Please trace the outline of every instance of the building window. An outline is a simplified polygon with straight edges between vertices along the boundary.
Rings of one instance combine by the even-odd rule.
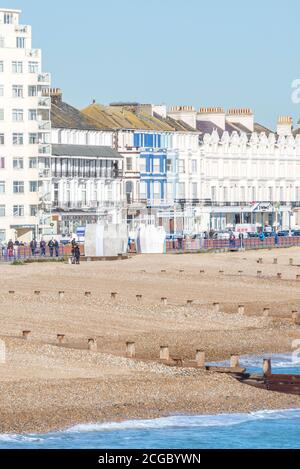
[[[4,85],[0,85],[0,97],[3,97],[4,95]]]
[[[4,109],[0,109],[0,121],[3,121],[4,119]]]
[[[147,169],[146,166],[146,158],[144,157],[140,157],[140,171],[141,173],[145,173]]]
[[[30,192],[37,192],[38,190],[38,182],[36,181],[30,181],[29,184],[29,188]]]
[[[179,173],[185,173],[185,161],[182,159],[180,159],[179,162]]]
[[[5,158],[4,157],[0,157],[0,169],[5,169]]]
[[[23,86],[21,85],[13,85],[12,88],[12,97],[15,98],[23,98]]]
[[[29,136],[29,144],[38,144],[38,134],[34,133],[30,133]]]
[[[193,199],[197,199],[198,197],[198,185],[195,181],[195,183],[192,183],[192,197]]]
[[[13,169],[18,170],[22,170],[24,169],[23,158],[19,157],[21,158],[13,158]]]
[[[185,183],[183,182],[179,183],[178,184],[178,198],[182,199],[185,198]]]
[[[14,181],[13,184],[13,193],[24,193],[24,182],[22,181]]]
[[[191,172],[193,173],[197,173],[197,160],[195,159],[194,158],[191,162]]]
[[[13,145],[23,145],[24,141],[23,133],[13,133]]]
[[[160,159],[158,158],[154,158],[153,161],[153,172],[156,173],[160,173],[161,171]]]
[[[13,14],[11,13],[4,13],[4,24],[12,24],[13,22]]]
[[[0,194],[5,194],[5,181],[0,181]]]
[[[4,71],[4,61],[0,61],[0,73],[3,73]]]
[[[172,159],[167,159],[167,172],[172,172]]]
[[[215,202],[216,200],[216,188],[217,187],[213,186],[211,188],[211,198],[212,202]]]
[[[4,48],[5,46],[5,40],[3,36],[0,36],[0,48]]]
[[[28,96],[31,97],[36,97],[37,95],[37,86],[32,86],[31,84],[28,88]]]
[[[13,216],[16,217],[23,217],[24,215],[24,206],[22,205],[14,205],[13,208]]]
[[[24,118],[24,113],[23,109],[13,109],[12,112],[12,120],[15,122],[22,122]]]
[[[5,205],[0,205],[0,217],[5,217],[5,209],[6,209]],[[0,235],[0,241],[3,241],[3,239],[1,239],[1,233]]]
[[[140,198],[143,199],[147,199],[147,185],[145,181],[141,181],[140,184]]]
[[[39,71],[39,64],[38,62],[34,62],[30,61],[28,64],[28,72],[31,73],[38,73]]]
[[[36,217],[38,213],[38,207],[35,205],[30,205],[30,216],[32,217]]]
[[[37,158],[29,158],[29,169],[36,169],[37,167]]]
[[[4,145],[5,143],[5,138],[4,133],[0,133],[0,145]]]
[[[12,64],[12,73],[23,73],[23,62],[17,61],[13,61]]]
[[[0,241],[3,242],[6,240],[6,230],[0,230]],[[0,209],[0,217],[1,215],[1,207]],[[4,207],[4,212],[5,210],[5,205]]]
[[[28,112],[28,119],[31,121],[36,121],[37,119],[37,110],[35,109],[30,109]]]
[[[128,171],[132,171],[133,167],[132,160],[132,158],[126,158],[126,170]]]
[[[17,37],[16,40],[16,47],[22,49],[26,48],[25,47],[25,38],[23,37]]]

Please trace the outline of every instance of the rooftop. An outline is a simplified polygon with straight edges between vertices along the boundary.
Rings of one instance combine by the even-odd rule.
[[[81,157],[100,158],[121,159],[122,157],[118,152],[110,147],[106,146],[79,145],[59,144],[52,144],[52,155],[59,157],[72,157],[77,158]]]

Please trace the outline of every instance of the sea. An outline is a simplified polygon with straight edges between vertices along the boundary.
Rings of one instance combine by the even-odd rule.
[[[185,415],[179,414],[151,420],[131,420],[122,422],[98,423],[90,423],[78,425],[63,431],[44,434],[28,434],[24,435],[10,434],[0,434],[0,449],[126,449],[207,449],[240,449],[294,449],[300,447],[300,408],[269,411],[263,409],[257,412],[213,415]],[[271,355],[273,373],[291,373],[300,374],[300,360],[288,354]],[[261,372],[263,357],[243,356],[240,364],[252,372]]]

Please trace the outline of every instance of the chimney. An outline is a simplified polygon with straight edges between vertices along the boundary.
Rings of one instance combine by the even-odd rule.
[[[62,102],[62,90],[59,88],[51,88],[50,91],[51,103],[56,104],[58,104]]]
[[[255,131],[254,130],[254,115],[251,109],[247,108],[232,108],[234,109],[229,109],[226,115],[226,121],[230,123],[243,125],[247,129],[251,132]]]
[[[223,108],[219,107],[211,107],[207,108],[200,108],[198,113],[197,114],[197,121],[209,121],[219,127],[223,130],[225,130],[225,112]]]
[[[180,120],[184,122],[190,126],[194,129],[196,128],[196,111],[193,106],[172,106],[168,111],[168,116],[176,120]]]
[[[288,136],[292,135],[292,127],[293,121],[291,117],[289,116],[281,116],[278,118],[277,127],[277,134],[280,136]]]

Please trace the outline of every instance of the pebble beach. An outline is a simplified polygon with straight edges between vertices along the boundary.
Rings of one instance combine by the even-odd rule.
[[[233,412],[248,412],[264,409],[300,408],[300,396],[273,393],[243,385],[227,375],[190,368],[169,367],[159,362],[159,345],[168,345],[172,356],[193,360],[197,349],[205,350],[207,361],[226,360],[233,354],[266,354],[292,351],[292,342],[300,338],[300,327],[292,321],[292,312],[300,308],[300,282],[295,279],[300,272],[300,254],[297,248],[238,253],[135,256],[126,260],[83,263],[79,266],[64,264],[34,264],[19,266],[1,265],[0,315],[1,319],[0,338],[5,345],[6,357],[0,365],[0,433],[46,432],[63,429],[81,423],[119,421],[129,419],[153,418],[177,414],[209,414]],[[126,340],[136,343],[136,359],[126,358]],[[97,343],[97,351],[88,351],[88,341],[92,337]],[[23,330],[31,331],[27,341],[22,336]],[[57,334],[64,335],[64,342],[58,343]],[[244,313],[237,311],[240,304],[244,305]],[[268,315],[264,315],[263,308],[270,308]],[[111,297],[112,292],[118,293],[114,301]],[[161,297],[167,298],[167,303],[161,303]],[[257,263],[258,258],[262,258],[262,264]],[[60,298],[58,291],[65,291]],[[136,295],[143,295],[138,302]],[[279,261],[274,265],[274,256]]]

